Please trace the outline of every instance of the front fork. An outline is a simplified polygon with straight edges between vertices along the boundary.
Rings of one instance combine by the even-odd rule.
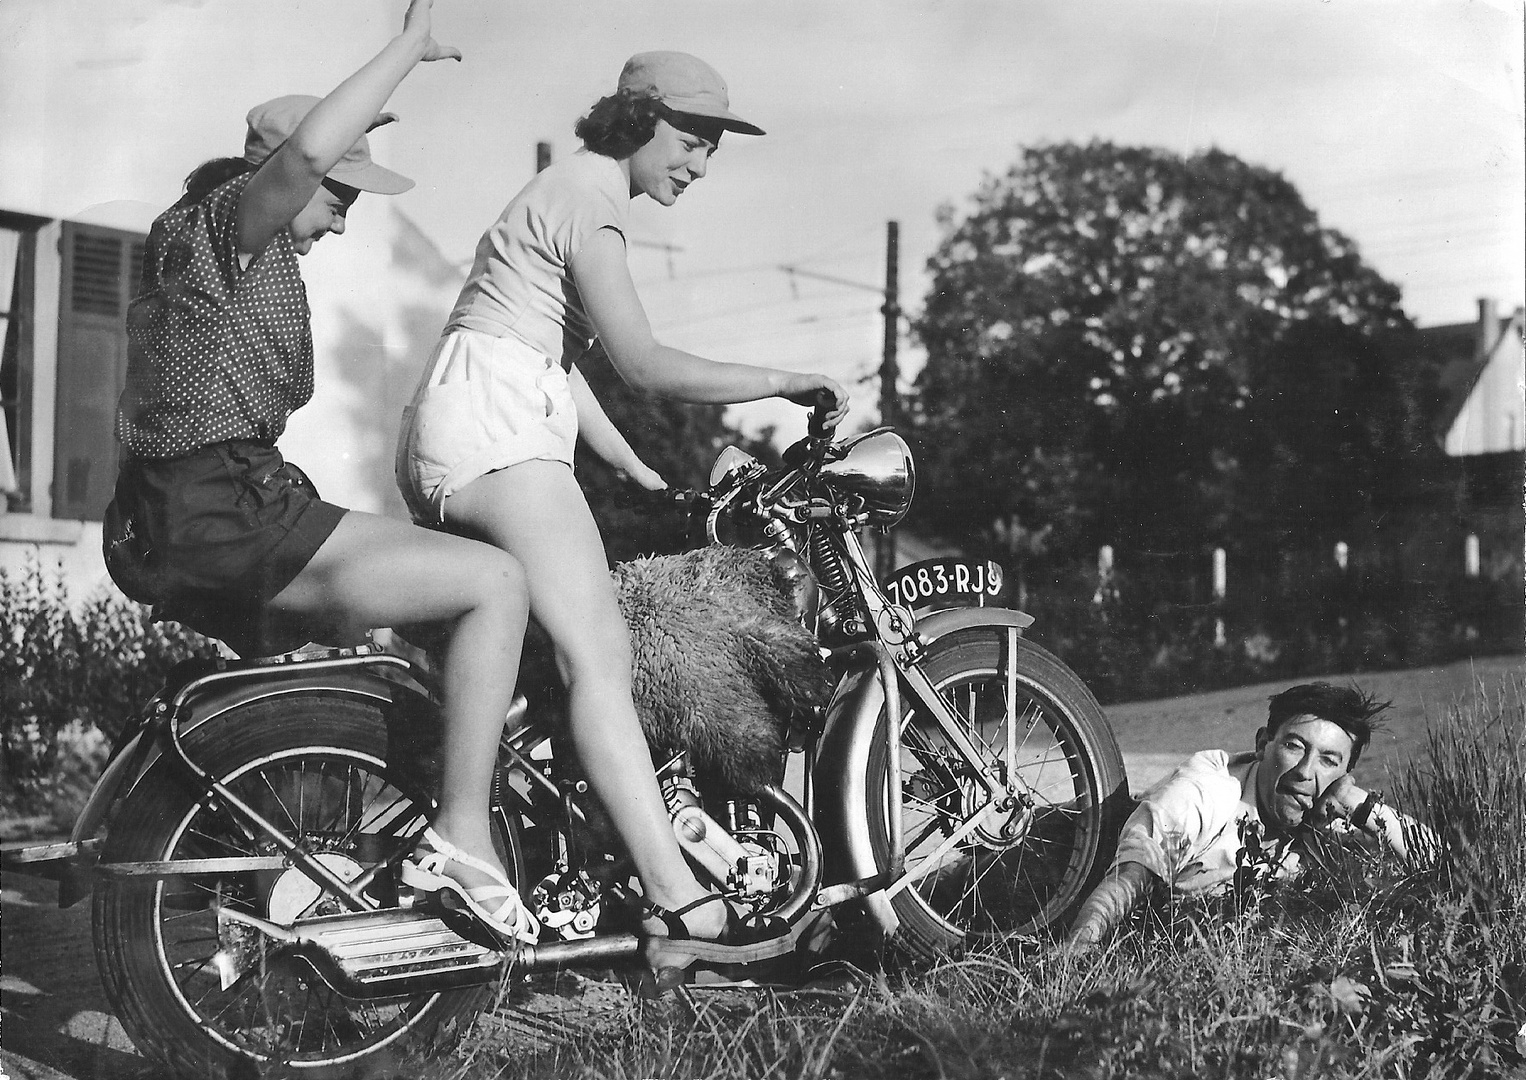
[[[840,529],[844,562],[852,574],[874,640],[856,645],[856,649],[872,648],[884,708],[865,709],[863,684],[843,706],[848,715],[838,718],[843,729],[832,733],[823,746],[828,756],[816,773],[825,781],[838,780],[844,792],[825,814],[830,823],[826,840],[856,879],[826,888],[817,902],[867,895],[878,919],[892,929],[895,918],[888,904],[874,902],[874,894],[890,897],[937,869],[947,854],[977,832],[1016,810],[1026,794],[999,754],[988,759],[921,665],[928,645],[948,626],[960,625],[966,617],[942,612],[925,619],[926,634],[908,609],[891,603],[880,589],[856,534],[850,528]],[[920,712],[929,717],[968,766],[968,775],[985,794],[980,806],[908,875],[901,793],[903,691],[910,694]],[[886,756],[885,797],[886,854],[874,855],[863,819],[869,812],[870,789],[862,777],[880,715],[885,718]],[[1008,710],[1012,709],[1018,638],[1033,619],[1021,613],[981,609],[984,620],[1001,624],[1008,639]],[[1015,721],[1008,715],[1008,740],[1014,739]]]

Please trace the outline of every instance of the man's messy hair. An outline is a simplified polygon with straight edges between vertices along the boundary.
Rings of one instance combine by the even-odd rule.
[[[1267,727],[1269,737],[1275,737],[1282,725],[1300,716],[1313,716],[1337,725],[1350,736],[1353,743],[1348,767],[1354,767],[1372,735],[1382,724],[1376,717],[1392,706],[1392,701],[1382,701],[1354,686],[1338,687],[1322,681],[1294,686],[1270,698]]]

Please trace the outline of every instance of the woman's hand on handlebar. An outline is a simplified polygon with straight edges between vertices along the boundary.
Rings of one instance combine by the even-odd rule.
[[[784,388],[779,395],[797,404],[816,409],[812,419],[812,433],[824,434],[835,428],[846,416],[849,408],[848,396],[842,386],[834,380],[824,375],[808,373],[790,374]]]
[[[638,463],[628,468],[617,470],[617,475],[620,479],[637,485],[646,491],[655,492],[667,490],[670,485],[654,470],[642,463]]]

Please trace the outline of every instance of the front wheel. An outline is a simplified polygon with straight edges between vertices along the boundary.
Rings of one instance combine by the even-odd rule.
[[[903,695],[900,807],[907,872],[912,878],[892,899],[901,927],[898,939],[915,955],[928,959],[958,947],[1018,934],[1035,934],[1063,926],[1109,865],[1127,798],[1127,783],[1121,755],[1100,705],[1078,677],[1051,653],[1021,637],[1015,628],[995,625],[959,629],[933,641],[921,665],[982,756],[981,769],[993,769],[1010,788],[1011,806],[987,812],[988,796],[977,771],[912,695]],[[889,864],[886,727],[883,708],[868,762],[870,837],[879,866]],[[948,841],[977,813],[985,815],[981,824],[952,845]]]

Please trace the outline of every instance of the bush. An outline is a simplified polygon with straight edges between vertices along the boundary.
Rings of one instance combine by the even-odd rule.
[[[0,569],[0,794],[9,811],[29,813],[47,809],[65,785],[93,780],[93,768],[133,711],[157,689],[170,667],[191,655],[216,655],[213,643],[174,624],[154,623],[148,611],[106,588],[77,604],[73,602],[59,572],[32,558],[21,571]]]

